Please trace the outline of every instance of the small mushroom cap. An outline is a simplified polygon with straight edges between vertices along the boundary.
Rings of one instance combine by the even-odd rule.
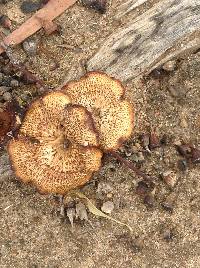
[[[71,189],[75,188],[84,184],[90,179],[94,172],[100,168],[101,164],[102,152],[95,146],[98,146],[98,137],[92,124],[92,119],[90,114],[84,107],[76,105],[71,105],[68,97],[64,94],[60,92],[54,92],[48,94],[41,99],[35,101],[26,114],[24,120],[20,129],[18,138],[11,141],[8,145],[8,150],[13,167],[17,176],[24,182],[32,182],[41,192],[48,193],[55,193],[64,194]]]
[[[64,194],[70,190],[80,186],[86,183],[90,179],[94,172],[99,170],[101,163],[102,152],[98,149],[94,147],[89,147],[73,146],[69,149],[66,150],[54,144],[43,144],[35,143],[27,139],[20,138],[17,140],[12,140],[8,146],[8,150],[10,157],[16,176],[26,183],[31,182],[38,188],[41,193],[55,193]]]
[[[48,94],[41,99],[34,101],[26,114],[23,122],[19,132],[22,135],[38,139],[40,141],[54,141],[62,137],[63,135],[73,143],[77,143],[84,146],[87,145],[94,146],[98,146],[98,135],[93,125],[92,117],[88,111],[83,107],[79,105],[71,105],[69,97],[63,93],[59,91]]]
[[[58,126],[60,125],[65,108],[65,107],[71,103],[69,97],[65,95],[60,92],[53,92],[48,94],[41,98],[33,102],[29,108],[25,116],[22,124],[20,130],[20,134],[27,136],[34,137],[39,139],[51,137],[55,137],[57,133]]]
[[[96,128],[99,134],[100,143],[102,150],[111,150],[119,148],[122,142],[130,137],[134,126],[134,114],[132,105],[128,101],[124,100],[123,96],[125,91],[121,83],[114,79],[103,73],[97,72],[89,72],[86,76],[77,81],[70,82],[62,88],[62,91],[70,97],[72,104],[78,104],[86,107],[89,112],[91,112],[94,122]]]

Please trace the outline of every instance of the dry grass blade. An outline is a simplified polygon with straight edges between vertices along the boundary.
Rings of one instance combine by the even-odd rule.
[[[70,194],[79,198],[84,199],[82,200],[86,203],[85,204],[91,213],[95,215],[96,216],[102,217],[117,223],[121,225],[125,226],[129,229],[131,233],[133,233],[133,229],[127,224],[117,220],[112,217],[107,215],[101,211],[91,202],[89,198],[88,198],[82,193],[78,191],[71,191]]]

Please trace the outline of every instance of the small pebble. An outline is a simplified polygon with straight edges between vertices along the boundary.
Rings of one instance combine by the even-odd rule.
[[[136,189],[136,193],[141,196],[143,196],[150,192],[148,185],[145,181],[139,181],[137,186]]]
[[[137,153],[139,151],[137,145],[136,147],[135,145],[131,147],[132,153]]]
[[[142,152],[138,152],[138,162],[144,162],[145,160],[144,156]]]
[[[5,92],[9,91],[10,88],[5,86],[0,86],[0,96],[2,96]]]
[[[200,163],[200,150],[196,148],[192,148],[191,155],[191,159],[194,164]]]
[[[40,1],[36,2],[28,0],[29,1],[23,1],[23,4],[22,2],[20,9],[21,7],[21,9],[24,14],[28,14],[36,11],[39,9],[40,9],[41,6]]]
[[[185,172],[187,170],[188,166],[187,161],[185,159],[181,159],[177,161],[179,162],[177,164],[180,171]]]
[[[10,92],[5,92],[3,95],[3,99],[6,101],[10,101],[12,98],[12,96]]]
[[[80,220],[86,220],[87,222],[88,218],[88,217],[85,205],[83,203],[79,202],[80,203],[76,204],[76,218],[80,218]]]
[[[135,251],[133,252],[137,252],[141,251],[144,246],[145,243],[143,238],[138,237],[134,239],[132,245],[132,249]]]
[[[167,135],[165,133],[161,138],[160,140],[160,144],[165,146],[166,145],[169,143],[169,139]]]
[[[142,136],[140,137],[142,145],[145,149],[148,148],[150,141],[150,135],[148,134],[142,134],[144,135],[140,135]]]
[[[102,194],[107,194],[112,192],[113,191],[113,187],[108,183],[104,182],[100,182],[98,185],[97,189],[97,193]]]
[[[114,207],[114,203],[111,201],[106,201],[108,202],[104,202],[101,208],[102,211],[108,214],[109,214],[113,211]]]
[[[155,202],[154,195],[150,193],[145,196],[143,201],[146,206],[150,208],[152,208],[153,207]]]
[[[24,50],[29,56],[33,56],[36,55],[37,51],[37,44],[35,40],[33,39],[28,39],[26,40],[22,43],[22,45]]]
[[[176,61],[175,60],[171,60],[167,62],[162,66],[163,70],[168,71],[166,72],[171,72],[175,70],[176,66]]]
[[[106,12],[106,4],[107,0],[82,0],[82,3],[86,6],[94,9],[98,11],[103,14],[104,13]]]
[[[169,194],[163,202],[162,205],[164,209],[170,212],[173,212],[174,205],[176,198],[176,194],[172,192],[172,193]]]
[[[130,151],[131,150],[126,148],[124,151],[124,152],[126,156],[126,157],[130,157],[132,154],[132,152]]]
[[[174,188],[175,184],[176,186],[177,181],[178,177],[177,179],[177,173],[176,175],[173,171],[169,170],[162,173],[163,182],[164,181],[170,188]]]
[[[12,65],[11,64],[7,64],[3,66],[2,69],[2,73],[6,75],[13,75],[14,73],[14,69]]]
[[[185,117],[182,116],[180,119],[180,127],[183,128],[188,128],[188,123]]]
[[[0,85],[2,83],[4,76],[0,71]]]
[[[109,197],[109,199],[113,197],[113,193],[109,193],[105,196],[107,196],[108,199]]]
[[[137,186],[136,189],[136,193],[141,196],[145,196],[154,190],[155,186],[155,184],[150,180],[144,180],[146,179],[139,181]]]
[[[191,156],[192,149],[190,144],[184,144],[180,145],[176,145],[176,148],[180,155],[184,156],[182,157],[190,158]]]
[[[142,162],[146,161],[145,160],[144,156],[142,152],[137,152],[139,153],[136,153],[131,156],[131,160],[137,163]]]
[[[0,4],[5,4],[9,2],[10,1],[12,0],[0,0]]]
[[[10,87],[10,83],[12,78],[10,77],[5,76],[2,82],[1,83],[2,86]]]
[[[0,25],[4,27],[5,28],[10,30],[11,28],[11,22],[9,18],[5,15],[0,15]]]
[[[165,229],[163,233],[163,238],[168,242],[172,240],[173,238],[173,234],[172,230],[168,229]]]
[[[15,79],[13,79],[12,81],[11,79],[10,86],[13,87],[18,87],[19,86],[19,82]]]

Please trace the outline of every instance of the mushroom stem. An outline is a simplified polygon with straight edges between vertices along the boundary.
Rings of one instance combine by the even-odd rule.
[[[111,155],[119,161],[119,162],[123,164],[135,173],[136,175],[145,179],[149,179],[149,176],[140,170],[131,162],[125,159],[121,156],[120,155],[120,154],[115,151],[109,151],[110,156]]]

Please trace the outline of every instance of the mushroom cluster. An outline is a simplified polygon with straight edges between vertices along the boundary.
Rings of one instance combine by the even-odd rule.
[[[90,72],[79,81],[67,83],[61,90],[49,93],[32,103],[25,116],[22,123],[17,137],[12,139],[8,145],[8,150],[13,168],[17,177],[24,182],[30,182],[36,186],[41,193],[55,193],[64,194],[68,191],[84,184],[91,178],[94,172],[98,171],[101,166],[101,160],[103,152],[118,149],[122,142],[131,136],[134,118],[132,105],[128,101],[124,100],[124,89],[118,81],[100,72]]]

